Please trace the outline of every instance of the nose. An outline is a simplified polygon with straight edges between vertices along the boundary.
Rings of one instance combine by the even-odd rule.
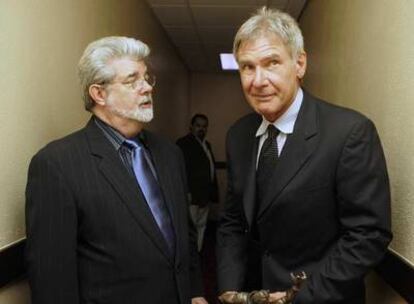
[[[259,67],[258,66],[255,70],[255,72],[252,84],[254,85],[252,86],[259,87],[265,85],[266,85],[268,80],[266,74],[265,70]]]
[[[144,94],[145,93],[151,93],[153,90],[153,86],[152,86],[145,80],[144,79],[143,85],[140,91],[140,93]]]

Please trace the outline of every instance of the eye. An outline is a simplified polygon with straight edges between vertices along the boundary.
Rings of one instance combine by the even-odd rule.
[[[250,72],[254,71],[254,66],[250,64],[245,63],[247,64],[241,64],[240,67],[241,72],[246,73],[252,73]]]
[[[275,59],[272,59],[271,61],[270,59],[269,66],[273,67],[278,65],[279,63],[279,61]]]
[[[136,77],[129,77],[125,79],[122,83],[126,85],[129,85],[135,82],[136,81]]]

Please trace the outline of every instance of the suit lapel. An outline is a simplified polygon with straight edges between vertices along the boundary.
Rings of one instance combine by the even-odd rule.
[[[190,139],[194,149],[197,151],[197,154],[205,155],[206,153],[203,148],[201,143],[197,140],[195,136],[190,134]]]
[[[277,202],[277,197],[295,176],[300,173],[300,170],[312,154],[317,146],[318,137],[317,134],[317,116],[315,103],[308,94],[304,93],[304,98],[294,129],[293,134],[289,135],[281,154],[274,172],[271,178],[273,182],[272,186],[266,194],[258,212],[258,218],[264,213],[269,206]]]
[[[243,202],[244,210],[247,221],[250,227],[255,214],[256,200],[256,163],[258,147],[259,139],[255,135],[261,121],[261,117],[257,115],[256,119],[249,130],[246,143],[248,147],[247,150],[248,159],[246,160],[247,166],[247,173],[243,198]]]
[[[168,247],[152,215],[151,211],[147,205],[145,199],[134,178],[129,175],[117,152],[102,132],[91,119],[88,124],[86,130],[90,146],[91,152],[95,157],[99,158],[98,163],[98,168],[102,174],[108,181],[121,198],[122,203],[126,206],[142,229],[166,257],[167,259],[172,260],[168,253]]]
[[[246,179],[246,186],[243,197],[244,209],[247,221],[250,227],[255,214],[255,210],[256,204],[255,205],[256,197],[256,161],[258,146],[259,139],[257,137],[252,145],[251,153],[250,162],[248,166],[248,171]]]

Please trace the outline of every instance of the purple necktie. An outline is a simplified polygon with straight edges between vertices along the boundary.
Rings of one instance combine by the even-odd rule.
[[[165,239],[172,254],[174,254],[175,248],[175,235],[170,216],[165,203],[163,197],[159,184],[152,171],[150,166],[148,157],[143,147],[131,140],[125,140],[125,145],[132,150],[132,164],[136,179],[143,193],[154,218]]]

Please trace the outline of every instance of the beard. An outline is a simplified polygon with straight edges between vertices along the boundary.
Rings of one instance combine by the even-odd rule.
[[[146,96],[143,100],[139,102],[139,105],[133,109],[122,109],[117,106],[116,106],[114,101],[110,99],[108,99],[108,104],[110,111],[122,117],[135,120],[144,123],[150,122],[153,118],[153,107],[147,108],[141,108],[140,106],[141,104],[150,102],[152,106],[152,100],[151,96]]]
[[[206,135],[206,132],[202,131],[198,131],[196,136],[202,141],[203,141]]]

